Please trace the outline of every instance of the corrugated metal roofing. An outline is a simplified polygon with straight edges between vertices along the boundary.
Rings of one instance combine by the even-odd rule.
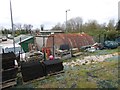
[[[20,43],[20,39],[21,37],[21,42],[25,42],[24,41],[29,39],[34,37],[30,35],[20,35],[14,38],[15,39],[15,43]]]
[[[67,44],[71,47],[74,48],[80,48],[81,46],[92,45],[95,43],[92,37],[87,34],[52,34],[54,35],[50,35],[47,40],[46,47],[53,47],[53,37],[51,36],[54,36],[54,40],[55,48],[59,49],[60,47],[60,45]]]
[[[35,37],[35,39],[37,46],[37,47],[40,51],[43,46],[43,39],[44,41],[43,37]],[[44,43],[45,41],[45,46],[46,44],[47,38],[46,36]]]

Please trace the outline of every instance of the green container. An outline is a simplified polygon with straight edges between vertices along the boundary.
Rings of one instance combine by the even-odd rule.
[[[34,37],[29,39],[28,39],[22,42],[21,41],[21,45],[25,53],[29,51],[29,44],[34,44]]]

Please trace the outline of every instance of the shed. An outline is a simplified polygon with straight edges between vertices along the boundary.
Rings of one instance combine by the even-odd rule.
[[[75,33],[73,34],[54,34],[49,36],[46,43],[46,47],[48,47],[52,48],[53,46],[53,36],[54,38],[54,45],[55,49],[60,49],[60,46],[63,45],[69,45],[69,47],[74,48],[80,48],[81,46],[92,45],[95,43],[93,39],[93,37],[89,36],[90,35],[83,33],[85,34],[81,34]]]
[[[29,44],[34,44],[34,36],[28,35],[20,35],[17,37],[15,37],[15,43],[20,44],[24,51],[24,52],[28,52],[29,50]],[[20,40],[21,37],[21,42]]]
[[[42,50],[42,47],[45,45],[46,46],[47,35],[44,39],[44,35],[42,38],[42,36],[38,37],[40,36],[36,36],[35,39],[35,41],[37,45],[38,50]]]

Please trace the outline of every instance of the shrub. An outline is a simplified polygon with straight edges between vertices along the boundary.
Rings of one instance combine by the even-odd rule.
[[[106,34],[106,39],[109,40],[113,40],[114,41],[116,37],[120,36],[120,32],[113,30],[112,31],[108,31],[104,34]]]

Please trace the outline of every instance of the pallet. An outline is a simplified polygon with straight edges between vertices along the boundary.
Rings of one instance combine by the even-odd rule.
[[[72,55],[74,57],[79,56],[83,53],[81,52],[77,52],[79,53],[76,53]]]
[[[33,83],[36,81],[42,80],[46,78],[45,76],[41,77],[30,81],[24,82],[23,80],[23,85]]]
[[[57,72],[48,74],[47,76],[51,76],[54,75],[55,76],[59,74],[64,73],[64,70]]]
[[[14,79],[12,79],[2,82],[2,89],[13,86],[17,84],[16,79],[15,77]]]
[[[49,74],[46,76],[41,77],[37,79],[32,80],[27,82],[23,82],[24,86],[26,84],[34,83],[36,81],[42,80],[47,78],[49,76],[53,76],[54,74],[54,76],[58,75],[65,72],[63,71],[65,70],[61,71]]]

